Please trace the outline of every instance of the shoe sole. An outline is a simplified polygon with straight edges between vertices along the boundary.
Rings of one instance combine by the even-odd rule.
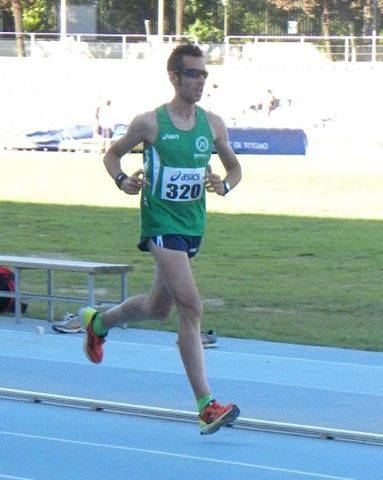
[[[218,343],[208,343],[206,344],[202,343],[203,348],[213,348],[218,346]]]
[[[88,325],[91,322],[86,322],[84,316],[85,310],[89,307],[82,307],[78,312],[78,317],[80,321],[81,324],[84,325],[85,331],[84,339],[83,340],[83,350],[85,355],[90,362],[96,364],[101,363],[102,359],[98,361],[95,361],[89,354],[87,350],[88,336],[87,330],[86,329]]]
[[[210,348],[217,347],[218,345],[218,343],[213,343],[205,344],[201,342],[202,347],[205,348]],[[179,342],[177,341],[176,340],[176,345],[179,346]]]
[[[240,413],[239,409],[235,404],[232,409],[225,414],[216,422],[214,422],[210,429],[208,428],[200,432],[201,435],[208,435],[212,434],[216,432],[223,426],[233,426],[233,424],[238,417]]]
[[[89,354],[87,350],[88,336],[87,332],[85,330],[85,334],[83,342],[83,350],[85,355],[90,362],[94,364],[98,364],[101,363],[102,359],[100,360],[96,360],[92,358]]]
[[[61,328],[58,326],[52,326],[52,329],[57,332],[60,333],[64,333],[68,334],[75,333],[83,333],[85,330],[81,328],[82,329],[65,329]]]

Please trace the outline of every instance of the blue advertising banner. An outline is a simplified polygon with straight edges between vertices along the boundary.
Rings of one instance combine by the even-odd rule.
[[[271,129],[249,128],[228,128],[229,142],[236,154],[285,155],[306,155],[307,138],[305,132],[299,129]],[[42,131],[38,131],[28,134],[27,137],[34,142],[37,150],[58,150],[60,145],[61,141],[69,139],[79,140],[92,138],[93,134],[93,130],[91,125],[78,125],[69,129]],[[115,128],[112,140],[116,140],[125,134],[128,125],[118,124]]]
[[[249,128],[228,128],[229,140],[231,146],[236,154],[287,155],[306,155],[307,137],[304,131],[300,129],[271,129]]]

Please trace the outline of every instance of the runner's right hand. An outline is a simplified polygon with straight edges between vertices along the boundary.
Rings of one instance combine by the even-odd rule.
[[[121,189],[126,193],[132,195],[137,195],[144,186],[149,184],[148,183],[144,176],[144,169],[139,169],[122,182]]]

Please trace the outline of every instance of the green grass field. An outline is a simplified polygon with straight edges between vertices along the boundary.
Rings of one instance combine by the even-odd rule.
[[[193,266],[204,304],[204,329],[216,329],[220,336],[224,336],[373,350],[383,350],[383,299],[382,295],[383,249],[382,244],[383,222],[378,220],[329,219],[278,215],[209,213],[206,238]],[[0,205],[0,252],[8,254],[35,255],[128,263],[136,267],[129,280],[130,294],[146,292],[150,287],[153,270],[153,264],[150,255],[139,252],[136,248],[139,220],[138,210],[112,207],[69,206],[8,202],[2,201]],[[69,290],[78,291],[85,286],[84,279],[75,274],[58,274],[56,284],[61,293]],[[23,278],[25,286],[36,292],[42,291],[40,273],[26,272]],[[142,322],[142,327],[176,330],[177,321],[174,315],[162,325],[151,322]],[[34,302],[30,304],[30,316],[45,317],[45,305]],[[102,294],[111,287],[108,278],[99,287]],[[59,307],[58,314],[75,307],[66,304]]]

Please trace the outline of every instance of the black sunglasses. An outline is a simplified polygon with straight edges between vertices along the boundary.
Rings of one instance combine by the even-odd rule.
[[[208,72],[205,70],[203,70],[195,68],[187,68],[189,69],[178,70],[177,72],[182,74],[190,78],[197,79],[202,75],[205,80],[208,76]]]

